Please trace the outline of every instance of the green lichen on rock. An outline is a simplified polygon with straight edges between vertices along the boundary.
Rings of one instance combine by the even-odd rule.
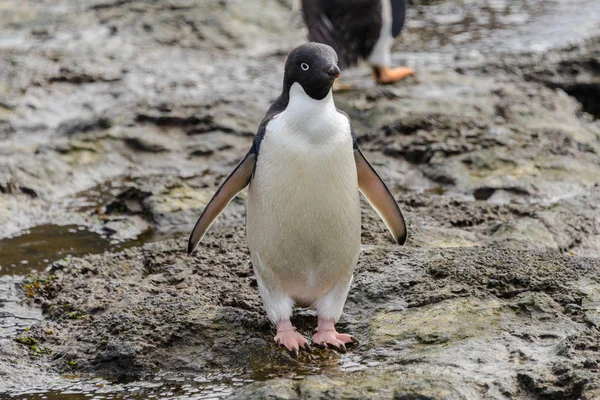
[[[23,289],[27,298],[33,298],[37,295],[41,295],[48,291],[52,290],[53,286],[56,276],[52,274],[40,276],[36,275],[31,275],[23,281]]]
[[[26,346],[30,348],[30,353],[33,355],[46,354],[51,352],[51,350],[47,348],[40,346],[40,342],[36,339],[32,337],[28,336],[20,336],[15,338],[15,341]]]
[[[476,336],[486,336],[503,327],[510,320],[513,313],[507,305],[496,299],[461,298],[454,300],[450,300],[404,311],[394,311],[390,312],[382,311],[375,314],[371,321],[371,337],[376,345],[382,344],[394,340],[414,339],[423,344],[443,343],[461,340]]]

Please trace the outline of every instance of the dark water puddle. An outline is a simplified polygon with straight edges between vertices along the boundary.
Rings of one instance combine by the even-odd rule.
[[[34,227],[19,236],[0,241],[0,275],[27,275],[32,272],[43,270],[53,262],[66,257],[101,253],[105,251],[113,252],[136,246],[165,237],[165,235],[160,235],[151,230],[145,232],[133,240],[120,242],[112,241],[105,235],[90,231],[85,226],[69,225],[62,226],[49,224]]]
[[[34,271],[39,271],[44,269],[52,262],[68,256],[77,256],[92,253],[100,253],[117,247],[100,234],[89,231],[84,226],[71,225],[61,226],[49,224],[31,228],[22,235],[0,241],[0,275],[26,275]]]

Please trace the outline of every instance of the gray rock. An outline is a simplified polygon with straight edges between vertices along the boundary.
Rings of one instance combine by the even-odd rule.
[[[416,66],[419,77],[386,87],[375,86],[361,67],[343,74],[356,90],[335,94],[337,106],[350,115],[361,146],[397,198],[410,227],[407,248],[397,248],[374,211],[363,202],[363,254],[339,330],[355,333],[362,344],[343,356],[324,349],[296,359],[273,345],[271,328],[262,310],[244,238],[244,194],[229,205],[192,258],[184,254],[186,234],[216,189],[249,148],[260,119],[281,88],[281,66],[289,49],[305,39],[303,24],[282,1],[96,1],[83,5],[71,0],[44,3],[24,1],[9,3],[0,15],[0,27],[5,34],[0,52],[0,221],[2,238],[18,235],[32,227],[73,224],[134,245],[151,237],[159,242],[117,253],[86,256],[56,262],[31,300],[31,307],[41,306],[46,317],[28,333],[52,354],[36,354],[14,341],[0,341],[0,391],[35,386],[47,389],[60,373],[81,373],[127,380],[155,377],[158,371],[202,384],[208,394],[245,398],[519,399],[599,397],[598,305],[600,233],[600,164],[600,125],[588,113],[596,114],[598,77],[597,58],[600,47],[591,0],[574,7],[537,0],[483,7],[477,2],[416,2],[409,10],[407,34],[395,44],[394,63]],[[53,241],[51,229],[22,235],[18,241],[0,242],[1,253],[18,260],[14,244],[48,243],[43,252],[31,252],[31,257],[45,257],[80,242]],[[316,321],[313,313],[301,311],[293,318],[300,331],[309,337]],[[99,235],[76,235],[92,239],[76,253],[101,252],[109,246]],[[532,51],[532,44],[548,46],[543,53]],[[594,38],[575,43],[593,29]]]

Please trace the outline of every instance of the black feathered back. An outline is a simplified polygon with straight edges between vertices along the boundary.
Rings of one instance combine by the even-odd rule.
[[[337,52],[339,60],[339,66],[343,68],[355,65],[360,61],[369,57],[380,35],[382,23],[382,8],[380,0],[302,0],[304,19],[309,31],[308,40],[328,44]]]

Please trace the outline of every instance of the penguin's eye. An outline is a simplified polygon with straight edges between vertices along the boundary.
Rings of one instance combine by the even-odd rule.
[[[308,64],[304,63],[303,64],[302,62],[301,67],[303,71],[308,71],[310,67],[309,66]]]

